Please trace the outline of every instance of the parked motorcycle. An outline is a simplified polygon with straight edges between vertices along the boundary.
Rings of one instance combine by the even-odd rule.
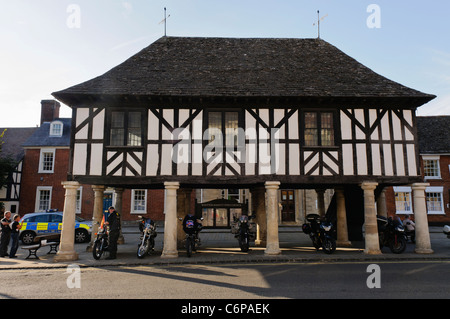
[[[232,232],[236,235],[235,236],[238,240],[241,251],[246,252],[249,250],[249,242],[255,240],[256,236],[256,229],[255,224],[249,221],[257,216],[253,215],[249,216],[245,215],[241,215],[238,219],[233,215],[234,225],[232,228]]]
[[[195,226],[192,220],[188,220],[188,225],[184,225],[187,227],[183,227],[183,231],[184,230],[186,234],[185,241],[185,245],[188,257],[192,257],[192,252],[197,250],[196,249],[201,245],[201,241],[199,237],[199,233],[202,229],[202,224],[198,222],[197,221],[197,225],[196,229]],[[201,218],[196,220],[203,220],[203,216]],[[179,218],[180,219],[183,223],[183,218]]]
[[[449,225],[445,225],[443,229],[443,233],[447,235],[447,239],[448,237],[450,240],[450,227]]]
[[[309,235],[312,241],[314,247],[318,250],[322,248],[325,253],[330,254],[334,252],[336,248],[336,241],[332,234],[333,227],[332,223],[325,221],[321,221],[319,215],[315,214],[308,214],[306,217],[307,223],[303,223],[302,229],[304,233]]]
[[[157,235],[155,222],[149,218],[144,217],[140,216],[138,217],[142,219],[139,222],[139,229],[141,233],[140,239],[140,243],[138,244],[137,255],[138,258],[143,258],[153,250],[155,245],[155,239]]]
[[[399,254],[403,252],[406,248],[406,239],[405,230],[400,220],[396,218],[397,219],[388,218],[381,216],[377,216],[377,221],[380,249],[384,246],[388,246],[393,253]]]
[[[92,251],[94,259],[99,260],[101,257],[104,251],[108,250],[109,242],[109,226],[104,225],[103,227],[99,228],[98,232],[95,234],[96,238],[93,245],[93,249]]]

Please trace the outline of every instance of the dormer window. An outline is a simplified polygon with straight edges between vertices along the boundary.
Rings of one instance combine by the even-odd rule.
[[[63,123],[60,121],[53,121],[50,125],[50,134],[48,135],[56,137],[61,137],[63,133]]]

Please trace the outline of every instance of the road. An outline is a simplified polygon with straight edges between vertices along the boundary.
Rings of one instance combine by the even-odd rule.
[[[318,263],[248,264],[152,266],[93,268],[79,268],[75,266],[65,269],[4,270],[0,272],[0,298],[41,298],[45,299],[74,298],[95,299],[99,298],[168,299],[246,299],[311,298],[315,299],[322,298],[422,298],[427,299],[450,298],[450,262],[407,262],[385,262],[369,267],[369,263],[350,262],[346,263]]]

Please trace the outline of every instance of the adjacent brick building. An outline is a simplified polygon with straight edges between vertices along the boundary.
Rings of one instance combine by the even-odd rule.
[[[421,172],[423,180],[431,185],[426,190],[426,197],[428,221],[432,225],[442,225],[450,222],[450,120],[450,116],[428,116],[426,117],[417,117],[417,125],[419,145]],[[414,219],[414,211],[411,188],[410,186],[389,187],[386,194],[388,213],[391,217],[397,215],[403,218],[407,215],[411,215]]]

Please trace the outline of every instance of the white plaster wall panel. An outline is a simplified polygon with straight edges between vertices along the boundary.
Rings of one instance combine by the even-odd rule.
[[[174,110],[172,109],[164,109],[163,111],[162,109],[162,114],[163,118],[167,121],[170,126],[173,127],[174,121]],[[170,130],[164,125],[162,125],[162,139],[165,140],[171,140],[172,138],[172,134]]]
[[[146,171],[148,176],[156,176],[159,163],[159,158],[158,145],[155,145],[149,144],[147,148],[147,162]]]
[[[104,130],[105,114],[105,110],[101,110],[100,113],[95,116],[93,120],[92,137],[94,139],[103,139],[104,137]],[[94,109],[94,113],[96,110],[97,109]]]
[[[382,118],[380,124],[381,124],[382,140],[390,140],[390,136],[389,119],[388,112],[386,112],[384,116]]]
[[[408,171],[408,175],[411,176],[417,176],[417,166],[416,162],[415,145],[409,144],[407,146]]]
[[[396,170],[397,176],[405,176],[405,167],[404,158],[403,145],[401,144],[395,144],[394,148],[395,150],[395,156]]]
[[[73,168],[73,174],[76,175],[86,175],[87,148],[87,144],[83,143],[82,144],[78,143],[75,143],[74,147]]]
[[[259,174],[271,174],[271,167],[270,148],[270,144],[268,143],[260,143],[259,146],[259,160],[258,164],[259,166],[258,171],[259,169]]]
[[[99,176],[102,174],[103,156],[103,144],[97,143],[95,143],[91,145],[91,153],[90,166],[90,170],[89,174],[95,176]]]
[[[393,112],[392,113],[392,120],[393,134],[394,140],[398,140],[396,141],[402,140],[402,125],[400,120],[397,115]]]
[[[172,152],[173,150],[172,145],[168,144],[163,144],[165,145],[162,145],[161,171],[161,175],[172,175]]]
[[[158,140],[159,138],[159,121],[157,117],[152,113],[154,112],[149,111],[148,116],[148,139],[151,140]]]
[[[381,164],[381,160],[380,145],[378,144],[372,144],[371,149],[372,147],[372,165],[373,175],[377,176],[381,176],[382,174]]]
[[[367,175],[368,173],[367,160],[367,152],[366,145],[364,144],[356,144],[357,162],[357,175]]]
[[[389,144],[383,144],[383,154],[385,171],[385,175],[388,176],[392,176],[394,175],[393,168],[393,160],[392,156],[391,145]]]
[[[299,134],[298,130],[299,128],[298,126],[299,122],[298,115],[298,111],[297,111],[289,118],[288,122],[289,126],[289,138],[292,139],[297,139],[299,138]]]
[[[193,147],[192,152],[192,157],[193,161],[192,166],[192,175],[197,176],[201,176],[203,172],[202,173],[203,165],[203,153],[202,144],[200,143],[194,143],[192,147]]]
[[[341,112],[341,136],[343,140],[350,140],[352,137],[352,124],[350,119],[342,110]]]
[[[290,144],[289,147],[289,175],[300,175],[300,154],[299,145],[297,144]]]
[[[333,172],[329,172],[330,174],[331,175],[332,175],[334,171],[335,173],[339,174],[339,167],[336,163],[335,160],[338,160],[338,152],[329,152],[329,153],[331,157],[324,153],[323,156],[323,160],[326,165],[328,165]],[[329,171],[325,168],[324,167],[324,172],[325,174],[325,170]]]
[[[124,159],[124,155],[122,154],[120,154],[111,164],[107,166],[106,173],[107,175],[111,173],[118,165],[122,163]],[[116,153],[117,152],[107,152],[107,156],[108,160],[112,158]],[[122,172],[122,169],[118,169],[113,175],[114,176],[121,176]]]

